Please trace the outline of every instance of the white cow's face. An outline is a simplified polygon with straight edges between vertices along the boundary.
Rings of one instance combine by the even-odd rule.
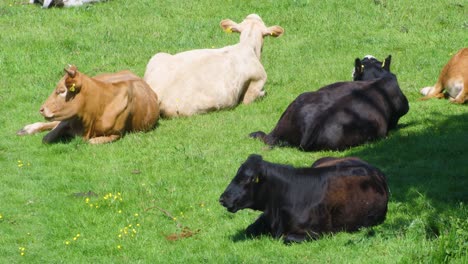
[[[220,26],[227,32],[236,32],[241,34],[240,39],[240,43],[244,43],[253,47],[254,47],[257,57],[260,57],[261,50],[263,45],[263,38],[267,36],[279,37],[284,33],[284,29],[279,26],[275,26],[267,27],[264,23],[262,19],[256,14],[250,14],[239,24],[229,19],[221,20]]]

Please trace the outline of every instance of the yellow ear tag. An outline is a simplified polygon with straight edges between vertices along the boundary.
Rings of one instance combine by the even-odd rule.
[[[75,83],[73,83],[71,87],[69,89],[70,92],[75,92]]]
[[[259,183],[259,177],[256,177],[255,182],[255,183]]]
[[[232,33],[232,28],[231,27],[227,27],[225,30],[226,33]]]
[[[361,65],[361,71],[365,70],[364,69],[364,65]]]
[[[385,65],[385,61],[383,61],[382,66],[383,69]]]
[[[273,36],[273,32],[271,32],[270,35]]]

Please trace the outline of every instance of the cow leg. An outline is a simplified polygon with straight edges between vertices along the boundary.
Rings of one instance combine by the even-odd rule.
[[[253,132],[249,134],[249,137],[257,139],[259,139],[269,146],[274,146],[278,144],[278,140],[276,137],[272,136],[271,137],[271,133],[267,135],[262,131],[256,131],[258,132]]]
[[[429,88],[429,90],[427,87],[422,89],[421,91],[422,93],[424,89],[425,90],[427,91],[427,94],[423,97],[418,100],[426,100],[432,98],[443,98],[446,96],[441,92],[443,91],[443,87],[441,83],[438,81],[434,86]]]
[[[266,217],[264,213],[262,213],[256,221],[252,224],[248,226],[245,232],[247,236],[256,237],[257,237],[263,234],[269,234],[270,232],[269,222]]]
[[[51,122],[38,122],[28,125],[27,125],[20,130],[15,134],[19,135],[28,135],[33,134],[44,131],[52,130],[56,128],[60,122],[61,121],[55,121]]]
[[[59,124],[47,134],[43,137],[43,143],[56,143],[56,142],[68,140],[75,136],[72,131],[70,124],[68,121],[62,121],[57,123]]]
[[[292,243],[300,243],[307,239],[307,236],[303,234],[289,234],[283,238],[283,242],[288,245]]]
[[[100,144],[109,143],[117,140],[122,136],[118,135],[112,135],[108,136],[104,136],[91,138],[88,142],[91,144]]]
[[[463,85],[464,85],[461,90],[459,94],[455,97],[457,98],[450,98],[450,101],[453,103],[459,104],[463,104],[465,101],[468,95],[468,80],[466,80]]]
[[[243,103],[245,104],[249,104],[259,97],[263,97],[265,95],[265,91],[263,89],[266,79],[261,79],[259,80],[252,80],[247,88],[243,98]]]

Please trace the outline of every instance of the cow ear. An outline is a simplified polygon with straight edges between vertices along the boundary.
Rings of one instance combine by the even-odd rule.
[[[284,29],[281,27],[276,25],[274,26],[268,27],[264,33],[263,32],[263,36],[270,36],[277,37],[281,36],[284,32]]]
[[[223,30],[228,33],[236,32],[240,33],[240,26],[235,22],[229,19],[225,19],[220,22],[220,25]]]
[[[255,154],[251,154],[250,156],[249,154],[248,160],[250,161],[254,161],[259,162],[263,160],[263,157],[261,155]]]
[[[68,74],[70,78],[74,78],[76,76],[77,68],[76,66],[72,65],[68,65],[68,67],[64,68],[64,71]]]
[[[389,55],[384,61],[382,64],[382,68],[388,71],[390,71],[391,55]]]
[[[362,75],[364,68],[364,66],[359,58],[356,58],[355,61],[355,66],[353,76],[354,81],[358,80],[360,75]]]

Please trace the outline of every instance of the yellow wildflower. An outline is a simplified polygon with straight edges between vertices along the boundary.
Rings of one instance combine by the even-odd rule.
[[[118,250],[122,249],[122,246],[121,245],[117,245],[117,249],[120,249]]]
[[[68,245],[71,243],[69,241],[65,241],[65,244]]]
[[[137,217],[140,215],[137,213],[135,213],[134,216]]]

